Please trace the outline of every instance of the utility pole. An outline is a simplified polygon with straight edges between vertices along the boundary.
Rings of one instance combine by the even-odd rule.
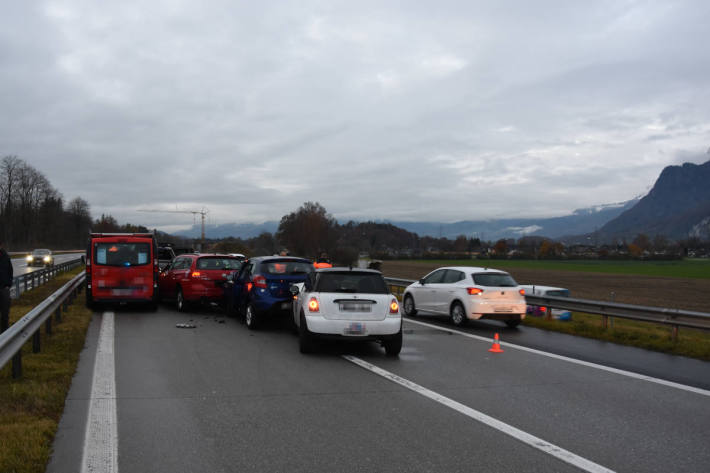
[[[208,210],[203,207],[200,211],[180,210],[169,210],[147,209],[138,209],[139,212],[171,213],[191,214],[195,216],[199,214],[201,217],[201,236],[200,251],[204,251],[205,237],[205,221]]]

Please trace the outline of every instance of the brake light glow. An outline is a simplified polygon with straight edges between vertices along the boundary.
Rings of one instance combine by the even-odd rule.
[[[474,287],[470,287],[468,288],[467,289],[467,293],[470,295],[478,295],[485,291],[482,289]]]
[[[194,278],[200,277],[201,275],[201,273],[197,271],[193,271],[195,272],[192,272],[191,276]]]
[[[267,287],[266,282],[266,278],[262,275],[255,275],[252,279],[254,286],[260,288],[265,288]]]
[[[543,306],[540,306],[539,308],[541,312],[546,312],[547,308]]]
[[[248,282],[247,285],[247,292],[250,292],[252,290],[253,284],[250,282]]]
[[[308,306],[310,312],[318,312],[319,310],[319,304],[316,298],[315,297],[311,297],[309,301]]]
[[[524,295],[523,296],[525,295],[525,291],[524,289],[520,289],[519,291],[520,295]]]
[[[399,305],[396,299],[392,299],[391,303],[389,307],[389,313],[392,314],[397,314],[399,311]]]

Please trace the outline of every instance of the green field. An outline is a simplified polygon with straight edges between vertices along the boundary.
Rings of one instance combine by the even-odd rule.
[[[573,271],[620,274],[683,278],[710,279],[710,259],[689,259],[669,261],[650,261],[628,260],[613,261],[605,260],[516,260],[494,259],[480,259],[460,260],[412,260],[421,263],[435,263],[439,266],[460,266],[464,265],[488,267],[500,269],[517,268]]]

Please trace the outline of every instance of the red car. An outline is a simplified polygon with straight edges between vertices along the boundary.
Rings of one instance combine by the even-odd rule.
[[[242,262],[239,258],[227,255],[215,254],[184,254],[177,257],[160,273],[159,284],[161,297],[175,300],[178,311],[184,311],[190,303],[222,302],[224,297],[223,285],[229,275],[240,269]]]

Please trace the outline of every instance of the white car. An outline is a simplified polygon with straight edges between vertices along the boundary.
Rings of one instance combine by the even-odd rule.
[[[390,291],[381,273],[374,270],[338,267],[319,269],[312,273],[304,283],[298,283],[291,286],[291,291],[294,297],[292,306],[294,323],[298,329],[300,351],[305,354],[313,351],[315,338],[326,338],[344,340],[375,340],[383,345],[388,356],[397,356],[402,348],[402,320],[397,299]]]
[[[465,324],[467,320],[490,319],[503,321],[510,327],[516,327],[526,316],[526,304],[523,290],[508,273],[498,270],[479,267],[443,267],[435,270],[406,288],[403,295],[404,315],[413,316],[420,310],[431,313],[449,315],[453,324],[459,326]]]
[[[535,285],[523,285],[522,287],[527,295],[540,296],[569,297],[570,293],[568,289],[556,287]],[[569,321],[572,317],[571,311],[563,309],[550,309],[550,315],[554,318],[563,321]],[[536,316],[546,316],[548,308],[539,306],[529,305],[527,308],[527,313]]]

